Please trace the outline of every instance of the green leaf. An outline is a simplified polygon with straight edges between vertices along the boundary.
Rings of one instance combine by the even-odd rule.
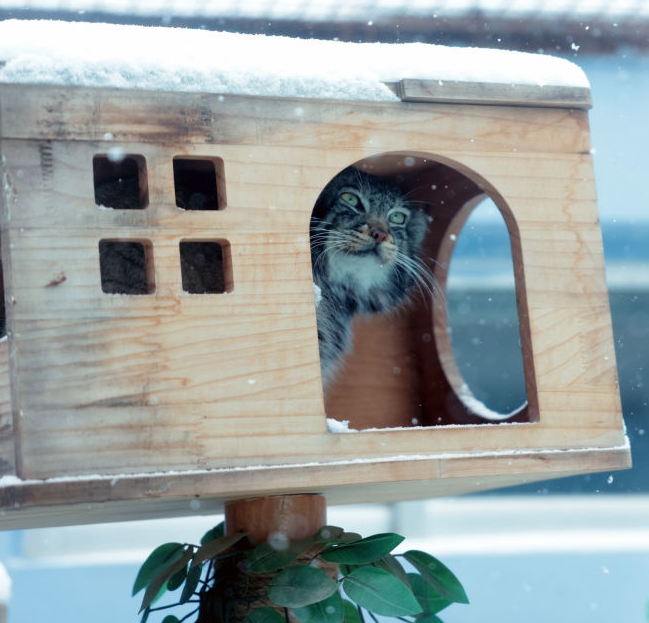
[[[412,592],[421,606],[424,612],[434,614],[449,606],[452,602],[440,595],[438,591],[425,581],[421,575],[414,573],[408,574],[408,576]]]
[[[376,566],[389,572],[403,582],[406,586],[410,586],[410,582],[407,574],[396,557],[391,554],[387,554],[372,565]]]
[[[270,607],[260,607],[248,613],[244,620],[244,623],[285,623],[285,617],[276,610]]]
[[[298,555],[289,549],[279,550],[274,548],[268,543],[262,543],[251,551],[246,558],[245,571],[252,574],[264,573],[278,570],[284,567],[295,559]]]
[[[166,589],[169,591],[175,591],[184,583],[187,576],[187,568],[188,567],[184,566],[169,579],[166,585]]]
[[[320,545],[340,545],[358,541],[362,539],[361,535],[353,532],[345,532],[342,528],[335,526],[322,526],[314,536],[315,538],[315,542]]]
[[[444,623],[441,619],[434,614],[430,613],[423,613],[415,617],[415,623]]]
[[[308,565],[292,565],[277,574],[269,584],[268,589],[268,596],[276,605],[292,608],[299,608],[325,599],[335,592],[338,584],[322,570]]]
[[[344,623],[363,623],[357,606],[345,598],[343,601],[344,617]]]
[[[162,623],[179,623],[180,620],[175,616],[173,615],[167,615],[162,621]]]
[[[339,539],[339,543],[344,544],[350,543],[362,540],[362,536],[360,534],[353,532],[343,532]]]
[[[140,568],[135,580],[132,591],[133,596],[141,590],[149,585],[152,580],[163,570],[174,563],[183,556],[184,548],[183,544],[174,542],[172,543],[166,543],[156,548],[147,558]]]
[[[224,532],[225,526],[223,521],[216,526],[212,528],[204,534],[200,541],[200,544],[203,545],[213,540],[220,538],[224,536]]]
[[[280,569],[284,567],[313,546],[314,541],[313,537],[291,541],[285,549],[279,549],[271,543],[266,542],[259,545],[252,550],[246,557],[246,572],[256,574],[270,572]]]
[[[378,615],[391,616],[401,616],[414,615],[422,612],[422,608],[408,587],[393,575],[387,571],[373,567],[362,567],[355,570],[348,576],[343,579],[343,588],[348,597],[363,608]]]
[[[192,597],[196,590],[202,574],[202,566],[191,566],[187,574],[186,582],[180,597],[180,604],[184,604]]]
[[[348,544],[331,547],[320,553],[320,557],[327,561],[342,564],[365,564],[373,562],[381,558],[390,552],[404,540],[403,536],[392,533],[385,533],[371,536]]]
[[[207,541],[201,545],[195,553],[190,567],[194,567],[204,562],[204,561],[214,557],[230,548],[247,535],[246,533],[238,533],[233,535],[223,536]]]
[[[174,563],[166,567],[156,576],[151,581],[145,591],[140,611],[148,607],[166,591],[168,581],[184,567],[185,567],[193,555],[193,551],[192,547],[184,548],[181,558]]]
[[[293,613],[300,623],[343,623],[344,618],[343,601],[337,590],[326,599],[300,608],[293,608]]]
[[[320,528],[315,535],[315,543],[322,545],[326,545],[334,543],[338,543],[340,538],[344,532],[342,528],[335,526],[329,526],[327,525]]]
[[[424,552],[416,550],[410,550],[403,555],[406,560],[411,563],[420,574],[425,581],[438,591],[441,596],[451,602],[468,604],[469,601],[465,591],[461,584],[454,574],[442,563],[432,556]]]

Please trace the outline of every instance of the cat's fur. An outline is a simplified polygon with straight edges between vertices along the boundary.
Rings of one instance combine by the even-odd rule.
[[[350,166],[336,176],[323,190],[316,205],[311,222],[311,250],[314,281],[321,291],[321,298],[316,311],[323,383],[326,388],[335,375],[345,354],[350,350],[352,343],[352,321],[356,314],[369,314],[392,311],[405,301],[414,285],[418,283],[426,286],[425,267],[417,258],[427,230],[428,220],[425,214],[410,203],[402,191],[387,179],[372,175]]]

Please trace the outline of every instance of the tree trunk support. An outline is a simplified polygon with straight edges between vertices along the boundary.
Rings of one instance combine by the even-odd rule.
[[[230,535],[242,532],[248,533],[254,543],[271,542],[280,546],[294,540],[310,536],[326,523],[326,499],[320,494],[300,494],[298,495],[270,496],[227,502],[225,506],[225,534]],[[262,606],[271,606],[281,611],[286,617],[287,623],[297,623],[289,613],[269,602],[267,598],[268,584],[274,573],[248,575],[239,568],[236,561],[225,558],[218,564],[217,573],[221,579],[202,601],[198,623],[242,623],[251,609]],[[326,570],[334,578],[337,574],[336,565],[328,563]],[[303,554],[305,561],[309,561],[318,549]]]
[[[241,532],[248,532],[255,541],[262,542],[266,541],[274,534],[280,534],[292,540],[307,537],[326,524],[326,500],[323,495],[315,494],[298,494],[296,495],[270,496],[227,502],[225,506],[225,533],[229,535]]]

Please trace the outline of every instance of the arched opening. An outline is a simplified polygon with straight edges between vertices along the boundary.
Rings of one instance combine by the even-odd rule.
[[[362,430],[380,428],[490,423],[495,422],[530,422],[536,420],[534,377],[517,227],[512,212],[497,191],[475,173],[456,163],[426,154],[401,152],[382,154],[356,162],[354,166],[369,173],[389,178],[398,185],[411,201],[428,215],[430,224],[422,247],[421,258],[434,276],[437,287],[434,297],[422,290],[413,291],[410,302],[391,313],[357,317],[353,323],[354,343],[352,351],[345,357],[340,371],[325,390],[325,410],[329,418],[348,420],[352,429]],[[469,390],[455,359],[448,321],[448,271],[456,241],[473,209],[488,195],[498,208],[506,226],[511,244],[525,391],[528,401],[509,413],[501,414],[487,408]]]
[[[461,396],[464,402],[468,402],[488,419],[497,420],[508,419],[508,415],[519,411],[527,401],[514,272],[509,232],[502,215],[491,198],[483,194],[471,202],[472,211],[457,236],[453,236],[453,246],[446,286],[446,307],[448,334],[457,372],[446,371],[447,378],[454,378],[458,372],[463,384],[455,389]]]

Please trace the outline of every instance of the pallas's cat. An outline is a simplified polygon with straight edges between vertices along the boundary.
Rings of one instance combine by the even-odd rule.
[[[349,167],[336,176],[323,190],[314,209],[310,230],[314,283],[320,290],[320,298],[316,311],[322,376],[325,390],[336,374],[345,355],[352,348],[352,323],[354,316],[392,311],[406,301],[413,287],[418,284],[429,290],[430,273],[418,257],[428,226],[428,218],[422,211],[414,207],[398,186],[384,178],[369,174],[354,167]]]

